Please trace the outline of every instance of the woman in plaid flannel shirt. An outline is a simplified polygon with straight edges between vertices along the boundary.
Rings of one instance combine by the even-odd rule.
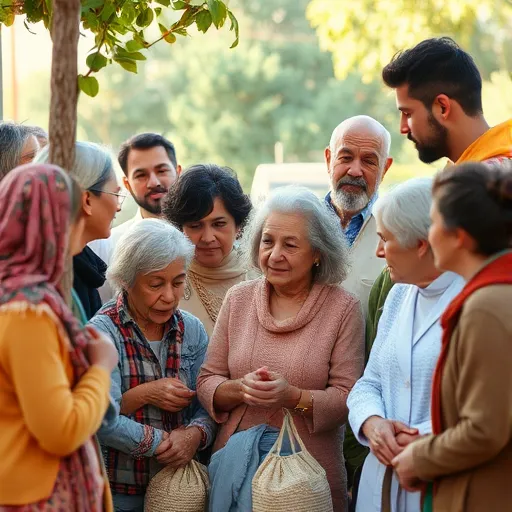
[[[165,221],[154,219],[145,219],[131,227],[119,241],[107,276],[118,291],[117,296],[105,305],[90,322],[112,338],[119,352],[119,363],[112,373],[111,395],[120,408],[116,421],[101,429],[98,435],[104,449],[109,479],[117,511],[143,511],[144,495],[151,477],[165,465],[181,467],[187,464],[198,452],[211,444],[215,433],[215,423],[201,406],[196,397],[196,381],[208,344],[208,337],[202,324],[197,318],[177,308],[184,293],[186,269],[194,254],[194,247],[184,235]]]

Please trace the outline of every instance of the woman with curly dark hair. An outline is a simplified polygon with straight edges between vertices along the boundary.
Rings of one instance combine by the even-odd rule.
[[[246,269],[235,246],[238,237],[252,209],[251,201],[244,192],[235,174],[231,169],[213,164],[197,164],[185,170],[170,189],[163,208],[163,217],[183,231],[195,246],[195,255],[188,272],[185,296],[181,307],[199,318],[203,323],[209,336],[211,336],[221,305],[228,290],[236,284],[246,279]]]

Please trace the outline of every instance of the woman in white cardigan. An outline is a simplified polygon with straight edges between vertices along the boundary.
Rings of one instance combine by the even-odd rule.
[[[364,463],[356,508],[356,512],[379,512],[386,509],[395,512],[421,512],[420,495],[409,493],[401,489],[395,476],[388,469],[388,478],[383,477],[393,458],[420,435],[431,433],[430,410],[431,380],[441,345],[440,317],[443,311],[465,284],[461,278],[450,272],[442,273],[436,269],[432,252],[428,242],[432,180],[428,178],[416,178],[401,184],[377,201],[374,210],[380,240],[376,255],[386,259],[394,285],[387,297],[368,364],[362,378],[356,383],[348,398],[349,422],[359,442],[370,447],[371,452]]]

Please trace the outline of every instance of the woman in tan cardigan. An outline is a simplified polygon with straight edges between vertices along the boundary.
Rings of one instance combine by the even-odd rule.
[[[432,397],[432,419],[433,433],[409,445],[393,462],[403,487],[409,490],[418,489],[423,481],[430,482],[424,501],[424,509],[439,512],[501,512],[512,508],[512,317],[509,312],[512,298],[512,165],[491,167],[481,163],[467,163],[439,174],[434,183],[434,203],[432,209],[432,225],[429,237],[438,267],[458,273],[467,281],[466,286],[448,307],[442,318],[443,336],[441,353],[433,380]]]
[[[230,169],[212,164],[199,164],[186,169],[170,189],[163,208],[165,218],[183,232],[195,246],[195,255],[188,271],[184,298],[181,302],[181,308],[191,313],[202,321],[209,337],[211,336],[221,306],[228,289],[246,279],[247,270],[235,248],[236,239],[247,220],[252,207],[249,197],[245,195],[235,174]]]
[[[276,191],[253,219],[246,233],[249,258],[264,274],[263,278],[238,285],[229,291],[224,302],[198,381],[198,396],[209,414],[222,425],[213,450],[222,449],[233,434],[264,424],[279,428],[283,419],[282,407],[292,410],[298,430],[309,451],[326,470],[336,511],[346,511],[346,478],[342,450],[344,428],[348,413],[346,402],[348,394],[362,372],[364,352],[364,333],[361,307],[357,299],[338,285],[346,275],[346,247],[336,219],[311,191],[298,187],[286,187]]]

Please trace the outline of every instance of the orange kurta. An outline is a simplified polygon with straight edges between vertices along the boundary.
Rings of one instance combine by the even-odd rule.
[[[466,149],[455,164],[472,161],[481,162],[493,158],[504,157],[508,157],[512,158],[512,119],[507,121],[489,129]]]
[[[69,343],[62,326],[49,307],[44,305],[35,307],[20,303],[0,309],[0,505],[21,505],[35,502],[49,497],[54,486],[61,458],[72,453],[89,440],[99,427],[108,405],[109,398],[110,376],[106,370],[98,366],[91,366],[73,388],[73,372],[68,349]]]

